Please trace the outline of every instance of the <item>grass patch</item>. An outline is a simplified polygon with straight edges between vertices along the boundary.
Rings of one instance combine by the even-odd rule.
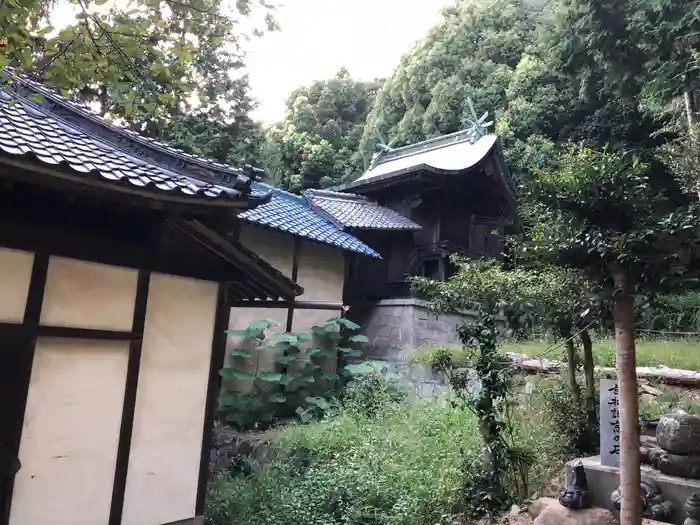
[[[672,340],[662,339],[645,338],[637,340],[636,349],[638,366],[657,366],[662,365],[673,368],[692,370],[700,370],[700,342],[696,339],[676,339]],[[539,356],[546,352],[545,357],[555,360],[565,360],[565,347],[550,349],[556,344],[546,341],[531,341],[527,342],[510,343],[504,346],[504,351],[516,352],[532,356]],[[615,343],[611,338],[594,341],[593,349],[595,364],[599,366],[615,367]]]
[[[384,404],[376,414],[369,416],[347,408],[337,416],[309,425],[293,425],[280,432],[272,461],[253,475],[218,480],[210,486],[206,516],[208,525],[353,525],[435,525],[449,522],[455,501],[464,481],[463,462],[480,457],[481,445],[475,417],[467,411],[451,406],[449,402],[412,403],[404,402]],[[518,420],[516,431],[522,446],[531,449],[536,459],[530,478],[533,489],[548,478],[553,462],[551,433],[537,416]]]

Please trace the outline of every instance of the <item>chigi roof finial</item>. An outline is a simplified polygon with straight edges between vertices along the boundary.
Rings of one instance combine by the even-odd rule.
[[[471,98],[467,98],[467,100],[469,115],[466,119],[470,126],[468,129],[467,134],[473,144],[474,143],[484,136],[488,134],[488,127],[493,126],[493,121],[487,121],[489,113],[485,112],[481,117],[478,117],[473,104]]]
[[[372,157],[369,168],[370,170],[375,167],[378,163],[382,155],[383,155],[393,150],[392,145],[396,142],[397,138],[396,136],[387,143],[386,143],[382,135],[379,130],[376,130],[377,142],[376,146],[379,150]]]

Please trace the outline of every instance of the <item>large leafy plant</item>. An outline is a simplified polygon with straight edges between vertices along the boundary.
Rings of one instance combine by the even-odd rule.
[[[228,421],[240,427],[255,425],[269,425],[273,420],[297,416],[303,422],[334,414],[339,406],[337,401],[340,391],[354,372],[353,366],[349,365],[337,372],[337,366],[328,366],[328,358],[333,356],[360,357],[362,353],[351,345],[367,342],[367,337],[357,333],[361,326],[344,318],[335,317],[312,327],[310,333],[291,333],[270,334],[270,330],[275,324],[267,320],[255,320],[246,329],[228,331],[228,335],[241,338],[231,352],[231,363],[220,370],[220,375],[226,380],[251,382],[237,385],[221,394],[220,402],[226,409]],[[271,357],[274,361],[270,367]]]

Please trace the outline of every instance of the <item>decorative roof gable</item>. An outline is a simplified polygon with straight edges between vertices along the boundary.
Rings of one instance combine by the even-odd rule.
[[[421,226],[393,210],[379,205],[363,196],[326,190],[307,190],[304,194],[313,209],[325,214],[342,228],[353,228],[375,230],[420,230]]]

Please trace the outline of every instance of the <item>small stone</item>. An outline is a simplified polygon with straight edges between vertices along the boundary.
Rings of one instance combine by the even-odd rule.
[[[657,426],[656,435],[659,446],[665,450],[673,454],[686,455],[697,453],[700,440],[700,418],[681,411],[678,411],[661,417]]]
[[[613,514],[608,510],[600,508],[592,508],[576,510],[569,509],[556,502],[556,503],[546,506],[539,516],[534,521],[534,525],[619,525]]]
[[[521,509],[520,506],[514,504],[511,507],[509,514],[510,517],[516,517],[521,513]]]
[[[553,504],[558,504],[557,499],[553,498],[544,497],[536,500],[530,504],[527,510],[529,514],[533,517],[533,519],[538,517],[542,512],[545,508]]]

